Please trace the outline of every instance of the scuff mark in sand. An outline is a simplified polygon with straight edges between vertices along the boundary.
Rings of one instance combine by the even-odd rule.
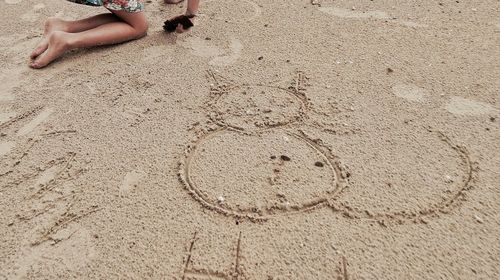
[[[365,19],[369,18],[382,19],[388,19],[390,18],[388,14],[382,11],[368,11],[364,12],[346,9],[334,7],[319,7],[320,11],[337,17],[344,18]]]
[[[413,84],[398,84],[392,87],[392,89],[394,94],[398,97],[405,99],[409,101],[418,102],[423,102],[426,98],[427,94],[425,90],[425,89],[419,87]]]
[[[219,66],[227,66],[233,64],[240,58],[243,47],[242,43],[238,40],[233,38],[229,47],[230,53],[227,55],[213,58],[209,63],[210,65]]]
[[[139,170],[135,170],[137,171],[132,171],[127,173],[125,176],[119,189],[119,193],[120,197],[126,197],[130,191],[138,185],[140,181],[144,178],[146,174],[143,171]]]
[[[11,141],[9,142],[0,142],[0,156],[6,155],[6,154],[10,153],[11,150],[15,147],[15,143]]]
[[[451,113],[456,115],[475,116],[489,114],[496,114],[500,111],[489,104],[472,100],[461,97],[453,96],[446,106],[446,110]]]
[[[401,20],[397,20],[389,15],[389,14],[383,11],[376,11],[378,10],[370,11],[356,11],[358,10],[339,8],[329,6],[331,7],[320,7],[318,8],[320,11],[333,16],[341,18],[354,19],[369,19],[388,20],[400,24],[404,26],[416,28],[421,27],[428,27],[428,25],[414,22],[410,21]]]
[[[189,49],[193,55],[205,58],[211,58],[209,64],[213,66],[227,66],[235,63],[240,57],[243,49],[243,45],[238,39],[232,38],[228,47],[224,48],[218,46],[210,43],[206,40],[200,38],[192,37],[187,39],[183,42],[181,44],[184,48]]]

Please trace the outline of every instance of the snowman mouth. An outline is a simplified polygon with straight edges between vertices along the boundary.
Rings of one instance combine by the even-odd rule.
[[[180,178],[188,192],[204,207],[225,215],[254,220],[265,220],[272,216],[308,211],[325,206],[341,192],[345,185],[340,165],[335,157],[319,144],[301,134],[278,130],[268,131],[250,135],[232,130],[222,129],[214,133],[206,135],[188,152],[183,163],[181,163]]]

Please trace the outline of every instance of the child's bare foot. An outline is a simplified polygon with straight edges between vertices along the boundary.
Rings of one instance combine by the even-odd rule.
[[[45,23],[45,28],[43,37],[41,41],[35,48],[31,54],[29,58],[34,59],[44,52],[48,47],[50,34],[55,31],[66,31],[66,25],[64,20],[58,18],[52,17],[47,19]]]
[[[52,31],[48,37],[47,35],[47,47],[45,47],[45,51],[38,55],[35,60],[30,63],[30,67],[37,69],[42,68],[46,66],[53,61],[62,55],[71,48],[70,39],[73,34],[62,31]]]

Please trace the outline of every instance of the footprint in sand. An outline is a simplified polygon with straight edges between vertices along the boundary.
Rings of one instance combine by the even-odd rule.
[[[206,40],[199,38],[194,37],[190,37],[180,44],[185,48],[189,49],[193,55],[210,59],[209,65],[216,66],[227,66],[233,64],[240,58],[243,48],[242,44],[239,40],[232,38],[229,43],[229,46],[222,48],[210,43]]]
[[[368,19],[389,20],[395,22],[404,26],[411,27],[427,27],[427,25],[414,22],[411,21],[397,20],[394,19],[385,12],[381,11],[360,11],[349,9],[340,8],[334,7],[323,6],[318,8],[321,12],[341,18],[354,19]]]
[[[203,11],[204,15],[208,15],[210,18],[210,20],[223,20],[227,22],[234,23],[242,23],[252,21],[260,17],[262,13],[260,6],[256,3],[252,1],[246,0],[204,0],[206,1],[201,1],[200,5]]]
[[[21,16],[21,19],[25,21],[31,22],[35,22],[39,18],[40,14],[40,10],[44,9],[45,7],[46,6],[42,3],[40,3],[33,6],[32,10],[29,11]]]
[[[498,114],[499,110],[491,105],[485,103],[467,99],[465,98],[455,96],[451,98],[451,99],[445,107],[447,111],[453,114],[457,115],[472,116],[476,116],[490,114]]]
[[[146,175],[143,171],[139,170],[135,170],[137,171],[132,171],[127,173],[125,176],[119,189],[119,194],[122,198],[127,196],[133,189],[133,188],[137,187],[139,183]]]
[[[423,102],[426,98],[427,94],[425,90],[426,89],[424,89],[412,84],[398,84],[392,87],[392,89],[395,96],[414,102]]]

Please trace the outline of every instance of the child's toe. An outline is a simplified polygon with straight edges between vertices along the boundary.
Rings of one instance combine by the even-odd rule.
[[[46,46],[40,46],[38,47],[34,50],[33,51],[30,56],[31,59],[34,59],[43,53],[47,48]]]
[[[31,59],[34,59],[44,52],[48,47],[48,43],[46,39],[43,40],[43,41],[38,44],[32,52],[30,56]]]

